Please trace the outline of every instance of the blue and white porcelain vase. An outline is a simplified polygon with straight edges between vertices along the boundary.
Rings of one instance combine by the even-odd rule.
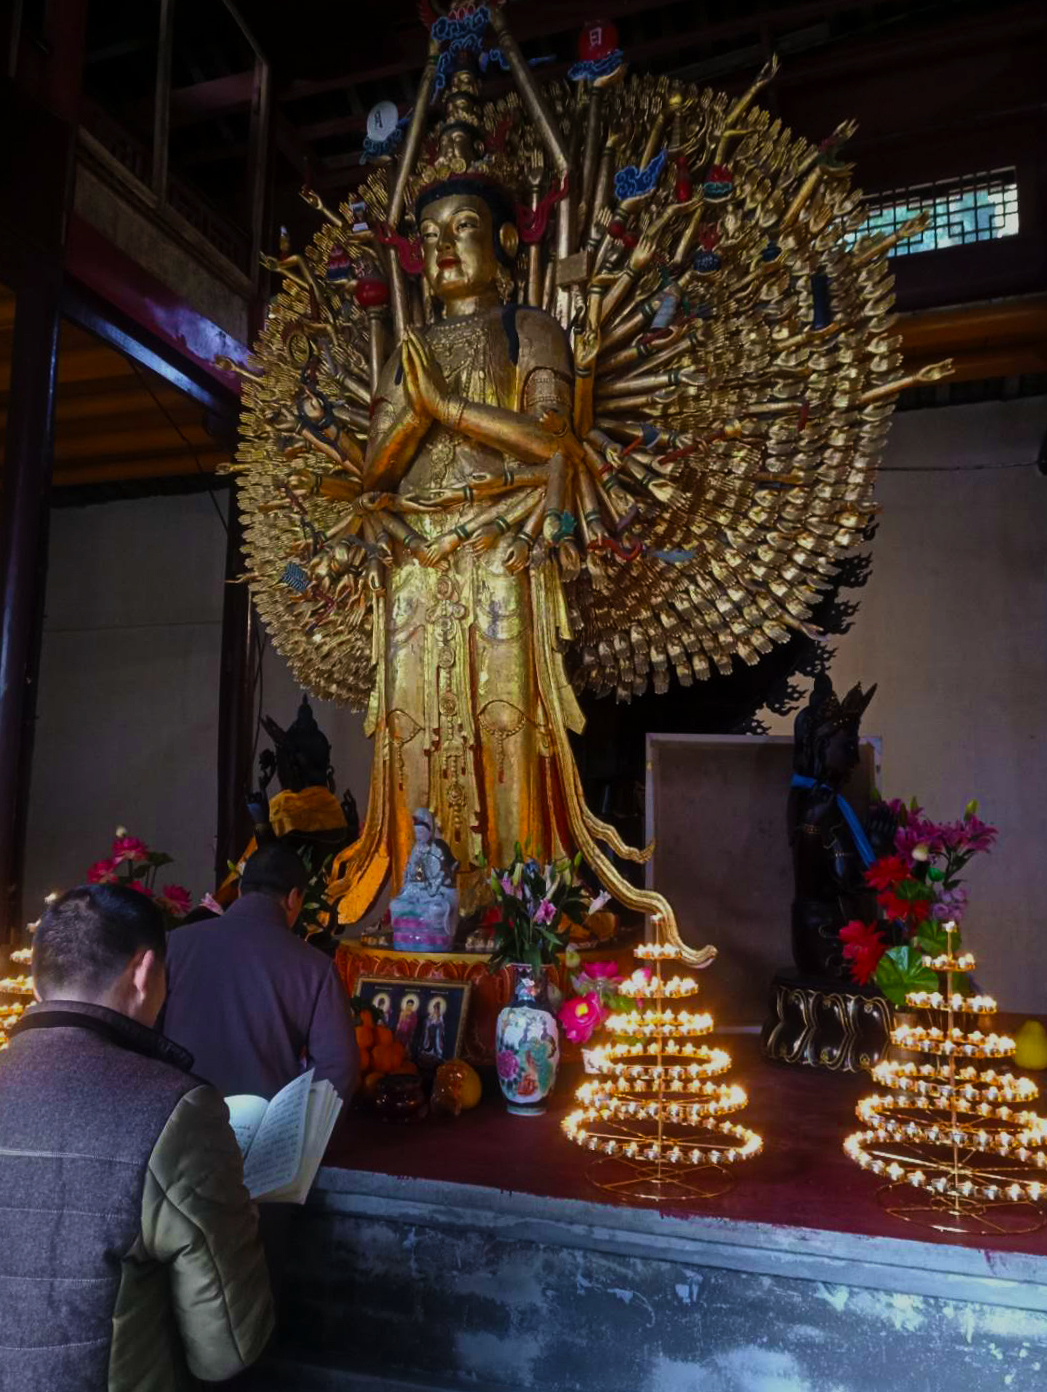
[[[544,1005],[544,975],[537,980],[530,966],[519,964],[511,968],[515,975],[514,993],[511,1003],[501,1010],[497,1020],[495,1042],[498,1079],[510,1113],[523,1116],[541,1115],[555,1082],[560,1054],[559,1030],[555,1017]]]

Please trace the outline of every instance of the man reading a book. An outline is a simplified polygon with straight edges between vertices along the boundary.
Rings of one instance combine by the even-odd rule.
[[[273,1328],[272,1299],[254,1208],[244,1184],[241,1156],[221,1095],[190,1072],[192,1057],[153,1028],[165,994],[165,931],[161,913],[147,897],[125,886],[98,884],[72,889],[45,912],[33,941],[33,975],[37,1000],[14,1028],[0,1063],[0,1283],[4,1291],[0,1359],[0,1386],[27,1392],[179,1392],[199,1378],[211,1382],[233,1377],[259,1357]]]
[[[167,963],[168,997],[162,1027],[169,1038],[193,1052],[196,1070],[227,1096],[249,1094],[269,1101],[306,1069],[312,1069],[315,1083],[327,1080],[346,1103],[357,1088],[358,1058],[351,1010],[345,990],[331,960],[290,932],[301,910],[308,874],[295,850],[277,841],[261,845],[245,863],[239,897],[219,919],[175,929],[170,936]]]

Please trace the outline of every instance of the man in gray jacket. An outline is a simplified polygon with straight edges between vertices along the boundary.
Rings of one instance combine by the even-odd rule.
[[[270,1099],[306,1067],[314,1067],[316,1082],[327,1078],[348,1105],[357,1084],[358,1058],[352,1014],[347,994],[331,960],[291,932],[301,911],[307,879],[304,863],[293,849],[277,841],[261,845],[244,865],[239,899],[217,920],[180,927],[171,934],[167,965],[169,994],[161,1027],[168,1037],[193,1052],[196,1070],[227,1095],[246,1093]]]
[[[244,1187],[241,1159],[221,1096],[188,1071],[193,1059],[152,1029],[165,997],[165,934],[161,914],[145,896],[124,886],[94,885],[71,890],[46,911],[34,938],[33,975],[39,1003],[25,1013],[0,1064],[0,1392],[172,1392],[193,1386],[193,1377],[217,1382],[239,1373],[259,1356],[272,1330],[271,1294],[253,1206]]]

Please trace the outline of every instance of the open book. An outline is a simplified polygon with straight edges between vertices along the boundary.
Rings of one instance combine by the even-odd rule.
[[[314,1083],[312,1068],[284,1087],[270,1102],[250,1094],[226,1097],[231,1125],[244,1158],[244,1181],[252,1200],[303,1204],[312,1185],[343,1103],[329,1080]]]

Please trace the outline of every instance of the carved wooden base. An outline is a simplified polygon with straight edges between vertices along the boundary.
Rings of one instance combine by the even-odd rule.
[[[871,1069],[888,1051],[892,1009],[885,999],[868,988],[781,971],[772,979],[770,1011],[763,1029],[763,1047],[768,1057],[777,1061],[854,1072]]]

